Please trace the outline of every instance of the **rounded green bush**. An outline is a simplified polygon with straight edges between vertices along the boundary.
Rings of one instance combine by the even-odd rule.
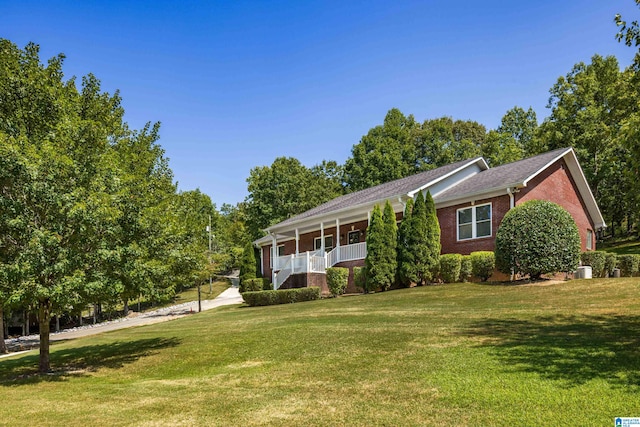
[[[574,271],[579,265],[581,245],[579,232],[576,223],[569,213],[559,205],[548,201],[538,200],[532,200],[515,207],[506,213],[496,235],[496,264],[499,271],[508,274],[512,272],[518,274],[529,275],[531,279],[539,279],[542,274]]]
[[[326,279],[329,290],[331,295],[335,297],[344,293],[348,282],[349,268],[339,267],[326,268]]]
[[[444,283],[452,283],[458,281],[460,274],[462,258],[462,255],[458,254],[445,254],[440,257],[440,274],[442,279]]]
[[[477,277],[481,279],[481,281],[486,282],[491,275],[492,275],[495,268],[495,256],[493,252],[487,251],[479,251],[470,253],[470,257],[472,265],[472,274]]]

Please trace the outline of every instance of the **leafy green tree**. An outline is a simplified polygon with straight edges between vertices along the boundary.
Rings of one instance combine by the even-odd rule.
[[[301,164],[299,160],[293,158],[279,157],[269,166],[255,167],[250,171],[250,175],[247,180],[249,194],[245,200],[247,225],[252,239],[256,239],[265,234],[261,231],[274,224],[305,211],[334,198],[341,194],[339,187],[331,176],[322,174],[323,166],[316,167],[315,172]],[[328,163],[325,163],[324,169],[329,168]]]
[[[132,290],[139,291],[141,282],[158,290],[154,277],[164,286],[177,275],[169,273],[180,264],[185,274],[183,258],[190,253],[174,225],[178,222],[170,215],[175,188],[172,183],[172,175],[159,147],[155,145],[158,126],[148,126],[140,132],[130,130],[124,121],[120,95],[101,92],[100,81],[91,74],[83,78],[80,90],[76,87],[75,78],[64,82],[62,68],[64,56],[60,54],[41,65],[38,45],[29,44],[22,50],[8,40],[0,39],[0,191],[0,204],[3,214],[0,218],[0,304],[16,300],[37,310],[40,333],[40,352],[39,371],[49,371],[49,325],[53,315],[68,312],[79,312],[87,303],[106,302],[111,303]]]
[[[416,124],[412,116],[406,117],[398,110],[394,108],[387,113],[383,125],[372,128],[352,149],[352,156],[346,161],[344,169],[346,185],[350,191],[357,191],[407,176],[414,172],[410,161],[415,157],[411,140]]]
[[[621,14],[616,14],[614,19],[616,24],[619,28],[619,32],[617,33],[616,37],[619,42],[624,42],[628,46],[636,46],[636,47],[640,45],[640,27],[637,20],[635,20],[628,24],[627,21],[623,20]],[[635,0],[636,4],[640,7],[640,0]]]
[[[493,167],[523,159],[523,152],[513,137],[507,134],[500,133],[494,129],[488,132],[485,141],[482,147],[482,155],[491,167]]]
[[[579,232],[575,222],[569,213],[557,204],[548,201],[538,200],[532,200],[517,206],[507,212],[496,234],[495,262],[499,271],[508,274],[521,274],[528,275],[534,280],[539,279],[542,274],[557,272],[567,272],[575,270],[579,264],[581,245]]]
[[[541,145],[537,137],[538,127],[538,123],[536,113],[531,107],[526,111],[520,107],[516,106],[506,112],[501,121],[501,124],[496,131],[502,135],[506,135],[512,138],[522,153],[520,158],[537,154],[545,151]]]
[[[630,159],[629,153],[622,143],[621,134],[621,124],[628,123],[629,115],[640,109],[637,97],[630,96],[630,76],[620,71],[618,61],[612,56],[604,58],[595,54],[590,64],[578,63],[567,76],[559,78],[551,90],[550,106],[552,110],[551,114],[541,126],[542,138],[547,141],[550,149],[572,146],[575,150],[590,186],[612,234],[625,218],[632,216],[636,209],[625,197],[618,197],[628,189],[635,187],[634,183],[637,179],[623,172],[629,169]]]

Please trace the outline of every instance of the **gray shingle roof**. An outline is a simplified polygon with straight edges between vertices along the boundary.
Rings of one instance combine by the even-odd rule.
[[[338,197],[303,213],[290,218],[272,226],[277,228],[316,216],[329,214],[346,208],[369,204],[387,199],[393,199],[418,189],[429,183],[445,176],[463,166],[482,160],[480,158],[461,161],[366,189]],[[569,150],[568,148],[562,148],[515,162],[484,170],[463,181],[435,197],[435,202],[455,199],[500,188],[505,188],[523,184],[526,180],[539,171],[552,161]]]
[[[552,161],[569,150],[568,148],[562,148],[522,160],[488,169],[458,184],[435,197],[435,201],[451,199],[461,198],[467,195],[475,194],[499,188],[505,188],[523,184],[526,180],[539,171]]]
[[[479,160],[477,159],[468,159],[403,178],[345,195],[336,198],[296,216],[292,217],[277,224],[271,227],[279,227],[318,215],[326,214],[352,206],[358,206],[386,199],[391,199],[402,195],[406,195],[409,191],[415,190],[428,183],[444,176],[467,164]]]

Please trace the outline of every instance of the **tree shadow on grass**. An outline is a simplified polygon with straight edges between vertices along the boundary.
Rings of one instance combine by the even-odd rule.
[[[637,392],[640,391],[640,316],[614,315],[610,316],[560,316],[538,317],[531,320],[509,319],[491,319],[473,323],[464,334],[476,338],[484,338],[479,346],[491,349],[504,364],[508,370],[536,373],[544,378],[562,381],[569,387],[577,386],[596,379],[605,380],[613,386],[629,388]]]
[[[3,360],[0,364],[0,386],[16,386],[26,384],[31,384],[45,381],[50,382],[63,381],[70,377],[83,376],[103,368],[120,368],[141,358],[154,354],[163,349],[177,346],[181,341],[177,338],[155,338],[130,341],[126,341],[64,349],[56,351],[53,344],[51,350],[51,363],[52,371],[47,374],[38,374],[38,353],[11,360]]]

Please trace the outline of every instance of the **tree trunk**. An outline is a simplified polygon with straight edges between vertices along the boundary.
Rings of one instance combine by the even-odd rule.
[[[24,314],[25,316],[25,331],[26,331],[25,335],[30,335],[30,321],[29,312],[27,311],[26,310]]]
[[[201,286],[199,282],[198,285],[198,312],[200,312],[202,311],[201,300]]]
[[[124,307],[123,311],[124,316],[127,316],[129,314],[129,310],[128,299],[124,299]]]
[[[8,351],[5,344],[5,338],[4,334],[5,330],[4,323],[4,313],[2,305],[0,303],[0,329],[1,333],[0,340],[0,353],[4,354],[9,352]]]
[[[55,319],[55,332],[59,332],[60,330],[60,321],[59,316],[60,315],[56,314]]]
[[[48,299],[40,302],[38,315],[39,325],[39,330],[40,342],[39,346],[40,350],[39,365],[39,371],[41,374],[50,372],[50,341],[49,341],[51,313],[51,303]]]

